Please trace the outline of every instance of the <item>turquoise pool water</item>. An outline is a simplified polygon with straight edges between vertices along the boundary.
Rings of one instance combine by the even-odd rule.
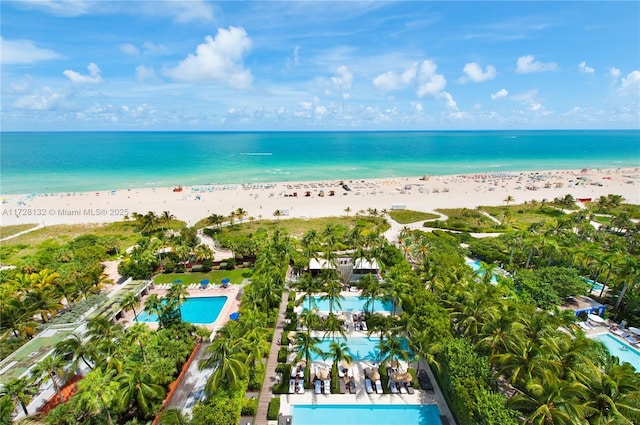
[[[467,259],[466,262],[467,265],[472,268],[473,271],[476,272],[481,268],[479,260],[473,260]],[[491,279],[491,283],[496,284],[497,284],[497,278],[494,274]],[[480,275],[478,276],[482,277],[484,276],[484,272],[478,274]]]
[[[599,293],[603,288],[603,284],[600,283],[592,280],[590,279],[584,279],[585,281],[591,285],[593,293],[594,292]]]
[[[227,296],[218,296],[216,297],[207,297],[187,298],[181,306],[182,317],[183,321],[194,324],[210,324],[216,321],[227,300]],[[157,322],[157,318],[155,314],[151,315],[143,311],[137,315],[137,322]]]
[[[398,425],[403,424],[420,425],[441,425],[439,409],[437,405],[430,404],[426,405],[292,405],[293,424],[297,425],[325,425],[329,424],[340,425],[353,425],[357,424],[378,425]]]
[[[348,338],[338,337],[334,340],[339,343],[344,342],[347,346],[354,360],[362,360],[377,361],[379,358],[379,352],[378,345],[381,338],[375,337],[360,337]],[[318,346],[319,349],[324,353],[330,353],[331,338],[324,338]],[[322,360],[321,356],[312,354],[312,360]],[[402,337],[403,346],[406,350],[406,341]]]
[[[627,344],[624,343],[612,335],[606,334],[601,334],[592,338],[603,343],[607,348],[611,354],[619,358],[621,362],[628,362],[638,371],[640,371],[640,351]]]
[[[364,306],[368,299],[368,298],[357,296],[347,296],[342,300],[340,300],[341,307],[337,307],[334,303],[334,311],[339,310],[352,312],[353,311],[364,311]],[[381,311],[392,312],[392,303],[389,301],[384,301],[376,300],[374,304],[374,312],[379,312]],[[319,311],[330,311],[329,300],[321,300],[320,297],[313,297],[312,306],[315,304]],[[303,308],[308,308],[308,298],[305,297]]]

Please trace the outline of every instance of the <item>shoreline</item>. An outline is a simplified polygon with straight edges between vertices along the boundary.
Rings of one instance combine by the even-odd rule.
[[[174,191],[175,187],[145,188],[38,194],[1,195],[0,214],[2,226],[32,223],[45,226],[59,224],[103,223],[121,221],[135,213],[145,214],[150,211],[160,214],[166,210],[190,226],[212,214],[226,215],[240,208],[247,212],[247,219],[274,219],[276,209],[282,213],[281,218],[312,218],[355,214],[359,211],[368,209],[389,210],[395,207],[421,211],[432,211],[438,208],[473,208],[483,205],[502,205],[509,195],[515,204],[533,200],[552,199],[570,194],[575,198],[597,198],[602,195],[614,194],[623,196],[627,203],[640,204],[640,167],[589,169],[520,171],[501,171],[482,173],[364,179],[335,180],[182,186],[179,192]],[[340,183],[347,184],[348,191]]]

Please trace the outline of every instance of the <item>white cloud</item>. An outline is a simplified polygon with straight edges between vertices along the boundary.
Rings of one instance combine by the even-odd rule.
[[[347,91],[351,88],[353,80],[353,75],[346,66],[339,66],[336,71],[336,76],[331,77],[331,81],[336,88],[341,91]]]
[[[246,88],[251,85],[252,77],[250,70],[244,68],[242,59],[251,47],[251,41],[246,32],[243,28],[230,26],[228,30],[219,28],[215,39],[210,36],[205,36],[205,43],[199,44],[196,49],[196,53],[188,55],[177,67],[165,71],[166,75],[176,80],[188,82],[203,82],[222,81],[234,88]]]
[[[521,73],[528,73],[541,72],[552,71],[557,69],[557,65],[552,62],[544,62],[536,61],[534,55],[529,55],[525,56],[518,57],[516,72]]]
[[[470,81],[475,82],[481,82],[491,80],[495,78],[496,74],[496,70],[494,66],[490,65],[486,66],[484,72],[481,67],[477,62],[465,63],[463,71],[466,75],[459,79],[459,82],[463,84]]]
[[[154,79],[156,76],[154,69],[151,67],[147,67],[143,65],[140,65],[136,67],[136,77],[137,81],[141,82]]]
[[[374,86],[379,89],[389,91],[403,89],[413,82],[416,76],[417,68],[417,64],[414,64],[401,74],[396,74],[393,70],[379,75],[373,79]]]
[[[126,43],[119,45],[120,50],[124,53],[128,55],[135,56],[139,55],[140,51],[135,45],[129,43]]]
[[[509,93],[507,89],[502,88],[495,93],[491,94],[491,99],[493,100],[497,100],[506,97]]]
[[[587,65],[585,61],[583,61],[579,63],[578,66],[581,72],[590,74],[595,72],[594,68],[591,67]]]
[[[214,17],[213,12],[213,7],[202,0],[192,0],[188,1],[173,2],[175,1],[168,2],[171,6],[176,8],[176,14],[175,16],[178,23],[185,23],[193,21],[212,21]]]
[[[14,107],[19,109],[36,110],[49,110],[56,109],[65,99],[65,95],[60,93],[54,92],[50,87],[44,87],[40,93],[23,96],[17,99],[13,104]]]
[[[32,9],[38,9],[57,16],[72,17],[86,14],[93,5],[94,1],[84,0],[31,0],[19,2],[21,6]]]
[[[452,109],[457,110],[457,104],[453,98],[453,96],[448,92],[445,91],[441,93],[446,102],[449,108],[450,107]]]
[[[616,79],[620,76],[621,72],[620,69],[613,67],[612,66],[609,70],[610,75]]]
[[[417,102],[412,102],[412,104],[417,112],[422,112],[423,110],[423,105],[421,103]]]
[[[543,108],[543,106],[538,99],[538,90],[532,89],[525,93],[515,94],[510,97],[511,100],[520,102],[528,106],[530,110],[535,111],[541,111]]]
[[[98,84],[103,82],[100,68],[95,63],[91,63],[86,67],[89,71],[89,75],[83,75],[75,71],[71,70],[66,70],[62,73],[74,83],[83,84]]]
[[[619,92],[624,95],[629,95],[640,96],[640,70],[634,70],[621,80],[620,86],[618,89]]]
[[[3,64],[30,64],[41,61],[56,59],[61,57],[59,54],[51,50],[38,47],[30,40],[8,40],[0,36],[0,62]]]
[[[421,65],[418,78],[419,86],[417,90],[417,95],[420,97],[439,97],[446,86],[446,80],[444,76],[436,73],[437,65],[431,60],[424,60]]]

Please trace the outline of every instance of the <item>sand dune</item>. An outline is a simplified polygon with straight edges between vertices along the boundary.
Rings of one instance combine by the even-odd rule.
[[[503,205],[508,195],[514,198],[513,203],[554,198],[570,194],[577,198],[596,198],[601,195],[614,194],[622,195],[629,203],[640,204],[640,169],[609,169],[605,170],[573,170],[501,173],[359,180],[344,181],[349,190],[336,181],[210,186],[187,186],[177,193],[171,187],[92,192],[30,195],[3,195],[0,207],[1,225],[33,223],[46,225],[59,224],[112,222],[121,220],[135,212],[143,214],[151,210],[159,214],[166,210],[190,225],[211,214],[227,215],[240,207],[248,213],[247,217],[271,219],[277,209],[289,217],[316,217],[342,215],[372,208],[381,210],[400,205],[412,210],[429,211],[439,208],[467,207],[472,208],[482,205]]]

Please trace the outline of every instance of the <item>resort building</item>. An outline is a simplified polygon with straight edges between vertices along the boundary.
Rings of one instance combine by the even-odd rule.
[[[311,259],[309,264],[308,269],[312,276],[317,276],[322,270],[337,270],[341,278],[342,282],[346,284],[358,282],[363,275],[371,274],[381,279],[380,272],[380,267],[376,258],[372,259],[358,258],[354,260],[350,257],[341,257],[332,262],[323,258],[315,259]]]

